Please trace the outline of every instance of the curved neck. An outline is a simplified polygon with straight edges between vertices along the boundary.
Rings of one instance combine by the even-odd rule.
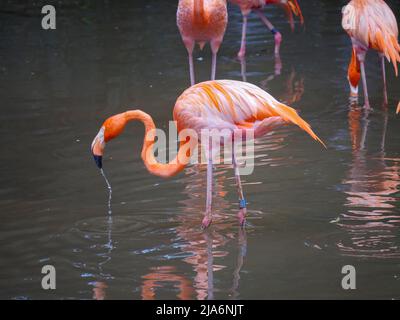
[[[139,120],[145,125],[145,135],[141,155],[143,161],[148,171],[153,174],[162,177],[170,177],[182,171],[189,162],[193,150],[197,145],[197,141],[190,140],[186,142],[181,142],[179,148],[177,155],[173,160],[168,163],[160,163],[154,156],[154,146],[156,135],[156,127],[153,120],[150,115],[140,110],[133,110],[125,112],[126,121]]]
[[[352,94],[357,94],[357,89],[360,78],[360,63],[357,57],[357,54],[355,49],[352,50],[352,55],[350,63],[348,69],[348,78],[350,85]]]

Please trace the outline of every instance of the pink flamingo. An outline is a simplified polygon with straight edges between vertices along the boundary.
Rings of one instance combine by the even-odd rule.
[[[191,85],[195,84],[193,57],[194,44],[198,43],[202,51],[206,42],[210,42],[212,54],[212,63],[211,80],[215,80],[217,53],[223,40],[227,24],[228,17],[227,13],[226,0],[179,0],[177,12],[177,24],[184,44],[188,52],[189,60],[190,77]]]
[[[358,96],[358,85],[361,73],[364,95],[364,103],[366,108],[370,109],[367,86],[365,68],[365,60],[366,54],[369,49],[373,49],[379,52],[381,60],[382,73],[384,89],[384,103],[387,104],[386,76],[385,67],[385,56],[393,65],[397,77],[398,71],[396,62],[400,62],[400,46],[398,42],[398,28],[396,19],[390,7],[382,0],[352,0],[342,9],[342,26],[351,38],[353,49],[352,56],[348,70],[348,78],[350,86],[351,96]]]
[[[178,133],[185,129],[193,130],[200,138],[202,130],[229,130],[232,136],[237,133],[245,135],[250,132],[256,138],[286,123],[291,123],[297,125],[317,141],[322,142],[312,130],[309,124],[302,119],[293,108],[286,106],[258,87],[249,83],[230,80],[215,80],[197,84],[185,90],[177,100],[173,112],[173,117],[176,122]],[[92,142],[91,150],[98,167],[102,169],[102,158],[106,143],[119,136],[129,121],[138,120],[144,123],[145,129],[145,136],[141,156],[148,171],[152,174],[162,177],[170,177],[183,170],[188,163],[199,141],[192,139],[181,141],[177,156],[170,163],[159,163],[154,155],[155,131],[156,127],[151,116],[140,110],[131,110],[110,117],[104,122],[99,132]],[[211,203],[212,199],[213,159],[209,148],[207,158],[207,191],[205,215],[202,224],[206,228],[212,221]],[[234,150],[232,150],[232,161],[238,189],[239,199],[239,221],[242,226],[245,222],[246,208],[246,201],[243,194],[239,171]]]
[[[275,56],[279,56],[280,47],[282,40],[282,35],[265,16],[262,11],[263,7],[270,4],[281,6],[285,11],[292,29],[293,31],[294,27],[293,14],[300,17],[301,25],[304,21],[300,7],[297,0],[231,0],[229,1],[239,6],[241,10],[243,18],[242,33],[241,45],[240,50],[238,53],[238,57],[241,59],[245,56],[246,46],[246,40],[247,18],[250,12],[254,10],[259,17],[266,26],[274,36],[275,40]]]

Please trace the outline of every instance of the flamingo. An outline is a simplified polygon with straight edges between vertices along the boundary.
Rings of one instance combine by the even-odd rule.
[[[312,130],[309,124],[300,117],[294,109],[279,102],[269,94],[255,85],[245,82],[230,80],[215,80],[200,83],[188,88],[178,97],[173,110],[173,117],[176,122],[178,133],[185,129],[189,129],[199,133],[203,130],[229,130],[232,136],[238,132],[242,134],[252,133],[255,138],[262,136],[268,132],[287,123],[295,124],[305,131],[313,138],[323,144],[323,143]],[[155,131],[156,127],[150,115],[140,110],[130,110],[110,117],[104,122],[92,143],[91,148],[92,154],[98,167],[102,170],[102,159],[106,143],[119,136],[128,122],[135,120],[141,121],[145,127],[145,136],[141,156],[146,168],[151,174],[165,178],[173,176],[183,170],[188,163],[199,141],[194,139],[180,141],[179,149],[175,158],[170,163],[159,163],[154,156]],[[208,227],[212,220],[211,204],[212,198],[213,161],[209,147],[207,158],[207,179],[206,208],[202,224],[203,228]],[[240,174],[234,150],[232,150],[232,158],[239,198],[239,211],[238,216],[240,224],[245,225],[246,203],[241,185]]]
[[[387,104],[386,76],[385,67],[385,58],[393,64],[396,76],[398,75],[397,62],[400,62],[400,46],[398,42],[398,27],[396,19],[390,7],[382,0],[351,0],[342,10],[342,27],[347,32],[351,39],[353,48],[351,60],[348,69],[348,77],[350,88],[350,95],[354,97],[358,97],[358,85],[361,75],[363,87],[365,108],[370,109],[366,79],[365,64],[366,53],[370,49],[376,50],[380,56],[384,91],[384,103]]]
[[[191,85],[195,85],[195,80],[193,58],[193,49],[197,42],[202,50],[206,42],[210,42],[212,54],[212,61],[211,80],[215,80],[216,70],[217,54],[224,37],[228,18],[226,0],[179,0],[177,12],[177,24],[184,44],[188,52]]]
[[[239,6],[241,10],[243,18],[241,45],[239,53],[238,51],[238,56],[240,59],[244,58],[246,49],[246,40],[247,18],[250,13],[253,9],[259,17],[266,26],[274,36],[275,42],[275,56],[279,56],[280,47],[282,40],[282,35],[265,16],[262,11],[263,6],[271,4],[281,6],[285,11],[290,23],[292,30],[294,29],[294,25],[293,14],[299,16],[301,24],[305,23],[304,22],[303,16],[299,5],[297,0],[231,0],[229,1]]]

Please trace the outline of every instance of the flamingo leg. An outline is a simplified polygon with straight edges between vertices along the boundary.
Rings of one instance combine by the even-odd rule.
[[[239,59],[243,59],[245,55],[246,47],[246,38],[247,20],[247,15],[245,15],[243,13],[243,15],[242,34],[240,51],[238,53],[238,57]]]
[[[215,80],[216,72],[216,66],[217,54],[213,52],[212,53],[212,65],[211,76],[211,80]]]
[[[189,68],[191,85],[192,87],[195,83],[194,66],[193,59],[193,52],[195,44],[195,43],[193,40],[189,39],[184,39],[184,44],[188,52]]]
[[[241,179],[237,162],[235,151],[234,143],[233,141],[232,148],[232,160],[235,176],[237,186],[239,201],[239,208],[238,217],[240,225],[243,226],[245,225],[246,215],[247,211],[246,206],[247,204],[244,195],[241,183]]]
[[[369,102],[367,85],[365,67],[365,60],[366,52],[364,51],[362,51],[357,53],[357,56],[360,62],[361,75],[362,79],[364,95],[364,101],[365,107],[366,109],[370,109],[370,105]]]
[[[217,55],[222,40],[214,40],[209,44],[211,45],[212,57],[212,63],[211,76],[211,80],[215,80],[216,73]]]
[[[275,56],[279,56],[281,41],[282,43],[282,36],[279,31],[276,30],[271,22],[268,20],[260,9],[257,9],[256,12],[257,14],[266,26],[274,36],[275,42]]]
[[[386,77],[385,62],[385,57],[383,54],[379,54],[379,55],[381,59],[382,76],[383,80],[383,86],[384,104],[386,105],[388,104],[387,87]]]
[[[212,204],[212,195],[213,177],[213,173],[212,152],[212,145],[210,141],[209,146],[208,158],[207,167],[207,181],[206,202],[206,209],[202,223],[202,228],[204,229],[208,227],[211,224],[212,220],[212,210],[211,212]]]
[[[240,58],[241,68],[241,74],[243,82],[247,82],[246,69],[246,60],[244,56],[241,60]]]

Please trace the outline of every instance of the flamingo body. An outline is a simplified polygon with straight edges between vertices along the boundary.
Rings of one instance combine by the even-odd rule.
[[[246,82],[230,80],[219,80],[217,81],[209,81],[197,84],[185,90],[177,100],[173,111],[174,119],[178,125],[178,131],[184,128],[190,128],[200,132],[200,130],[205,128],[210,129],[255,130],[255,136],[258,137],[257,130],[261,126],[263,121],[272,120],[281,124],[285,122],[290,122],[297,125],[310,134],[314,139],[318,139],[305,121],[300,118],[295,110],[281,103],[265,91],[254,85]]]
[[[197,0],[199,8],[196,8],[195,3],[197,1],[189,0],[180,0],[179,3],[177,13],[177,25],[181,34],[182,38],[203,45],[205,42],[218,41],[222,42],[227,24],[227,15],[226,0],[204,0],[204,2]]]
[[[253,132],[255,137],[259,137],[276,128],[288,123],[295,124],[305,131],[313,138],[323,144],[311,128],[309,124],[300,117],[294,109],[279,102],[265,91],[254,85],[244,82],[229,80],[215,80],[197,84],[184,91],[177,99],[173,112],[173,117],[177,124],[178,133],[185,129],[191,129],[198,133],[205,129],[214,129],[227,130],[231,132],[231,136],[238,131],[245,133],[249,130]],[[183,170],[188,163],[195,147],[199,141],[181,141],[177,156],[168,163],[159,163],[154,156],[155,131],[156,127],[150,115],[140,110],[130,110],[110,117],[104,122],[99,132],[93,141],[91,149],[97,165],[101,168],[101,158],[104,152],[106,143],[117,137],[122,132],[129,121],[138,120],[144,123],[145,129],[145,136],[142,151],[142,159],[148,171],[153,174],[164,178],[172,176]],[[207,174],[207,193],[206,212],[202,226],[207,227],[211,222],[212,174],[213,167],[212,156],[208,153]],[[239,215],[240,224],[244,223],[246,208],[246,202],[244,198],[234,151],[233,149],[232,158],[238,189],[240,208]]]
[[[290,24],[293,30],[294,25],[293,14],[300,17],[301,24],[303,22],[303,18],[301,10],[298,4],[297,0],[229,0],[230,2],[239,6],[243,15],[248,15],[252,10],[256,10],[264,8],[264,6],[269,5],[274,5],[279,6],[284,9],[284,10],[287,15]]]
[[[385,103],[387,103],[386,82],[385,66],[384,57],[393,64],[394,69],[397,77],[398,71],[397,62],[400,62],[400,46],[398,42],[398,27],[396,19],[390,7],[382,0],[352,0],[342,9],[342,26],[351,38],[353,48],[353,52],[350,64],[348,70],[348,77],[352,95],[356,96],[358,93],[358,83],[361,75],[363,85],[365,100],[365,106],[369,108],[368,94],[364,63],[366,54],[369,49],[377,51],[381,58],[383,80],[384,82],[384,93]]]
[[[191,85],[195,83],[194,76],[193,58],[192,55],[195,44],[199,44],[201,49],[204,47],[205,43],[210,42],[211,48],[213,55],[211,79],[215,79],[216,67],[216,56],[224,36],[227,24],[228,17],[226,4],[226,0],[180,0],[178,5],[177,14],[177,25],[184,43],[189,55],[189,63],[190,69]]]
[[[230,2],[239,6],[241,11],[243,15],[248,15],[251,11],[255,9],[259,9],[263,8],[266,4],[266,1],[264,0],[229,0]]]

